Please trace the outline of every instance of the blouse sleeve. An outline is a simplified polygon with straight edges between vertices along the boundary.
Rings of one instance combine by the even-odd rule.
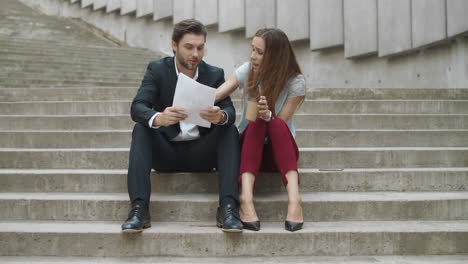
[[[306,84],[305,79],[303,75],[298,75],[290,81],[289,85],[288,94],[287,98],[291,98],[296,97],[305,96],[306,92]]]
[[[243,89],[247,80],[249,71],[250,69],[250,64],[251,63],[247,62],[245,63],[235,70],[236,77],[239,83],[239,89]]]

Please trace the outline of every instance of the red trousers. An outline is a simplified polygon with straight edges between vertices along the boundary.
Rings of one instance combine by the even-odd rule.
[[[250,172],[256,177],[260,171],[265,172],[280,172],[285,187],[288,183],[286,173],[291,170],[298,171],[297,164],[299,156],[298,148],[294,139],[287,125],[282,119],[278,118],[272,119],[269,123],[257,117],[256,122],[250,122],[240,137],[241,151],[241,157],[239,183],[241,183],[241,175],[246,172]],[[268,142],[265,144],[265,138],[268,138]]]

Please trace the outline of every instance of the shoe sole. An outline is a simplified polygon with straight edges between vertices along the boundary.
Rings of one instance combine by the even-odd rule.
[[[139,233],[143,231],[143,229],[146,229],[151,227],[151,226],[150,222],[149,224],[145,224],[142,229],[124,229],[123,228],[122,233]]]
[[[230,233],[240,233],[244,231],[241,229],[226,229],[222,227],[224,226],[220,223],[216,223],[216,226],[219,228],[221,228],[223,232]]]

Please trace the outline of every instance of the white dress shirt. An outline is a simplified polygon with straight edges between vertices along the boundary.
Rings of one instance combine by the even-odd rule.
[[[200,136],[198,128],[196,125],[184,122],[185,121],[180,121],[180,126],[181,132],[177,136],[170,140],[173,141],[186,141],[195,140],[199,138],[200,138]],[[149,126],[156,129],[160,127],[157,127],[153,126],[154,119],[161,113],[159,112],[158,112],[150,118],[149,122]],[[174,56],[174,60],[175,68],[177,76],[179,75],[179,73],[176,62],[176,58]],[[195,80],[199,79],[198,78],[198,67],[197,67],[195,75],[193,78]]]

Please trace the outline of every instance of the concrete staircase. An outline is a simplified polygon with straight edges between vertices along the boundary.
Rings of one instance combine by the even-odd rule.
[[[160,56],[145,50],[118,47],[73,24],[74,30],[67,30],[68,21],[42,15],[12,0],[1,2],[0,70],[0,257],[2,263],[58,262],[87,263],[143,262],[212,263],[275,263],[279,262],[326,263],[467,263],[468,248],[468,89],[310,89],[297,118],[302,193],[306,224],[302,231],[291,233],[284,231],[282,223],[286,212],[286,195],[278,174],[262,174],[258,180],[256,206],[263,225],[260,232],[245,232],[239,235],[225,234],[215,227],[214,217],[217,204],[216,176],[212,174],[153,174],[153,192],[151,206],[153,227],[140,234],[122,235],[119,227],[126,216],[129,206],[126,190],[126,172],[132,122],[129,116],[129,106],[144,72],[147,62]],[[24,34],[29,28],[34,34]],[[400,255],[421,257],[396,257]],[[4,12],[13,10],[15,15]]]

